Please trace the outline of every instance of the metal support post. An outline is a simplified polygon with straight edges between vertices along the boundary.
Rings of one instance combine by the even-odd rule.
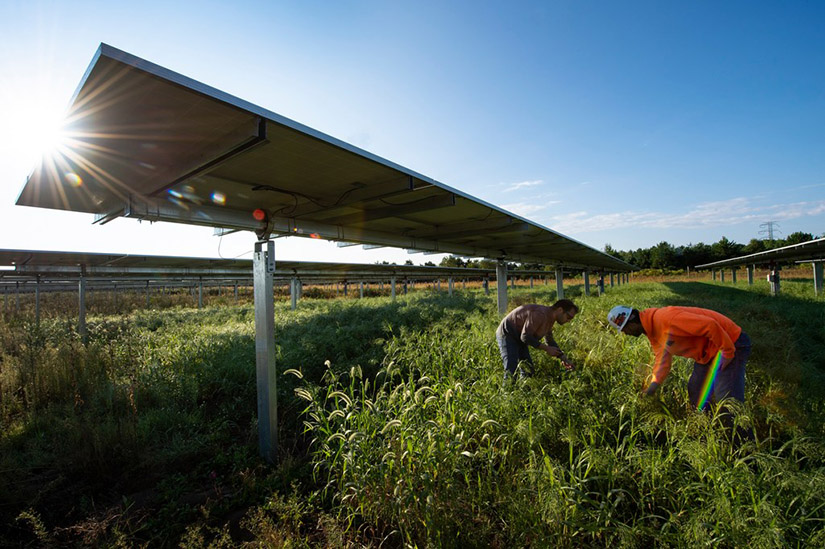
[[[259,453],[264,460],[271,464],[276,462],[278,446],[277,427],[277,385],[275,355],[275,343],[273,274],[275,270],[274,240],[256,242],[253,258],[256,355],[256,371]]]
[[[747,268],[748,285],[751,286],[754,284],[754,265],[748,265]]]
[[[610,281],[610,286],[611,288],[614,287],[614,273],[610,273],[609,277]]]
[[[198,298],[198,308],[199,310],[203,308],[203,282],[202,277],[199,277]]]
[[[483,287],[485,294],[485,295],[489,295],[489,279],[486,277],[484,277],[483,282]]]
[[[772,296],[779,295],[780,291],[780,269],[778,265],[771,264],[771,272],[767,275],[767,279],[770,285],[770,292]]]
[[[38,329],[40,325],[40,275],[37,275],[35,285],[35,324]]]
[[[78,307],[79,311],[78,318],[78,333],[81,337],[81,341],[85,343],[87,339],[86,312],[86,290],[85,267],[82,267],[79,279],[78,292]]]
[[[731,270],[731,275],[732,283],[735,285],[737,281],[737,269],[736,267],[732,267]]]
[[[145,286],[145,307],[147,310],[150,306],[150,295],[149,282],[147,279]]]
[[[391,280],[391,298],[394,302],[396,299],[396,277],[392,277]]]
[[[590,296],[590,286],[589,273],[587,269],[585,269],[583,273],[584,285],[584,295],[586,296]]]
[[[290,296],[291,310],[295,310],[297,308],[298,294],[298,287],[297,289],[298,282],[296,277],[292,277],[290,280],[289,290],[290,292]]]
[[[499,260],[496,265],[496,276],[497,298],[498,314],[502,315],[506,314],[508,307],[507,284],[507,262]]]
[[[604,273],[599,271],[597,284],[598,288],[598,295],[600,296],[604,295],[605,291],[604,280]]]
[[[819,262],[813,262],[813,267],[814,287],[815,295],[818,296],[822,293],[823,287],[823,264],[820,260]]]
[[[557,299],[564,299],[563,275],[563,267],[557,267],[555,272],[556,278]]]
[[[454,281],[453,277],[449,277],[448,280],[448,294],[451,298],[453,294],[453,289]]]
[[[724,268],[722,269],[720,269],[720,273],[721,283],[725,283],[725,272]]]
[[[529,285],[530,289],[533,289],[534,285],[534,281],[532,276],[530,276],[529,281]]]
[[[716,280],[716,271],[715,269],[711,269],[712,279],[713,282],[717,281]]]
[[[360,292],[359,298],[363,298],[364,296],[364,282],[359,282],[359,294]]]

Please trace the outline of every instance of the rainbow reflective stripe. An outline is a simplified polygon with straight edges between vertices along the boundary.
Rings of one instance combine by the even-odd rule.
[[[719,372],[722,359],[722,353],[719,351],[713,361],[705,379],[700,396],[698,404],[698,410],[702,410],[707,402],[713,387],[716,378]]]

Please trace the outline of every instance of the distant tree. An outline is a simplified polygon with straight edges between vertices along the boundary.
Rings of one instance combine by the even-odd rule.
[[[650,249],[640,248],[634,251],[629,252],[629,260],[628,262],[639,267],[643,269],[647,269],[652,268],[651,255]]]
[[[684,267],[690,267],[691,269],[696,266],[706,264],[711,262],[714,260],[711,246],[704,243],[698,242],[700,243],[687,245],[683,250],[682,255]]]
[[[433,263],[434,262],[428,261],[423,264],[425,266],[437,266]]]
[[[408,259],[409,260],[406,260],[404,264],[407,265],[411,266],[413,265],[413,261]]]
[[[671,269],[676,268],[676,252],[673,246],[665,241],[663,241],[650,249],[650,264],[652,268],[659,269]]]
[[[444,267],[459,268],[466,266],[466,262],[458,256],[452,255],[443,258],[440,263],[440,266]]]
[[[749,243],[744,246],[743,250],[742,250],[744,254],[748,255],[761,252],[766,250],[766,246],[765,241],[760,239],[752,238]]]
[[[715,261],[720,261],[726,259],[733,258],[742,255],[743,245],[734,242],[723,236],[719,241],[711,245],[712,250]]]
[[[797,231],[790,234],[785,238],[784,245],[787,246],[798,244],[809,241],[814,239],[813,235],[810,233],[801,232]]]

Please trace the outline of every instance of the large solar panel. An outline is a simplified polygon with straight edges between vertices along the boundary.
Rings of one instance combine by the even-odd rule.
[[[92,213],[101,224],[120,216],[255,231],[260,235],[285,234],[508,260],[622,271],[633,269],[623,261],[410,170],[300,124],[134,56],[102,44],[72,98],[66,131],[73,138],[53,158],[44,158],[29,177],[16,204]]]
[[[94,277],[119,277],[133,275],[144,277],[155,275],[252,277],[253,262],[249,259],[232,259],[80,252],[10,249],[0,249],[0,265],[13,268],[9,270],[0,270],[0,279],[5,276],[34,275],[51,275],[55,277],[69,277],[83,274]],[[371,264],[293,261],[276,261],[275,277],[286,278],[293,276],[316,279],[341,280],[366,278],[389,280],[392,276],[402,279],[419,278],[433,280],[438,278],[495,277],[495,269],[384,264]],[[554,273],[531,270],[513,271],[512,276],[549,276]]]

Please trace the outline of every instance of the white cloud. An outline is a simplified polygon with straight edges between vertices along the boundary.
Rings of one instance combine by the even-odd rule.
[[[531,203],[522,203],[509,204],[502,206],[503,209],[525,218],[530,218],[536,213],[546,209],[552,202],[546,202],[541,204]]]
[[[654,212],[628,211],[605,214],[590,215],[585,211],[576,212],[550,217],[550,227],[563,233],[579,233],[624,228],[665,229],[679,228],[716,227],[761,222],[766,220],[783,221],[825,213],[825,200],[782,204],[761,205],[748,198],[735,198],[730,200],[702,203],[685,212]]]
[[[543,180],[534,180],[530,181],[524,181],[510,184],[501,192],[510,192],[525,188],[533,187],[541,185],[543,182]]]

